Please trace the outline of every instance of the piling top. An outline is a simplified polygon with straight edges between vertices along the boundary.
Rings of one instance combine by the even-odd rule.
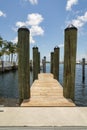
[[[85,58],[82,58],[83,61],[85,61]]]
[[[29,29],[25,26],[23,26],[19,28],[18,31],[18,32],[21,31],[28,31],[30,33]]]
[[[73,29],[77,30],[77,28],[72,24],[68,25],[68,26],[65,30],[65,31],[68,30]]]
[[[46,59],[46,56],[44,56],[44,59]]]
[[[57,46],[55,46],[54,50],[59,49],[59,47]]]
[[[34,46],[33,49],[38,49],[38,47],[36,46]]]
[[[54,52],[51,52],[51,54],[54,54]]]

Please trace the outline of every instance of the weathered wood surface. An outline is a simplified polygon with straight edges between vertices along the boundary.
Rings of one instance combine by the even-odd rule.
[[[30,47],[30,42],[29,38],[30,36],[30,32],[26,27],[22,27],[18,29],[18,60],[19,58],[18,63],[18,79],[19,95],[19,103],[20,103],[25,99],[29,99],[30,97],[30,72],[29,74],[30,70],[30,66],[29,62],[30,56],[29,57]]]
[[[64,98],[63,93],[63,89],[62,87],[57,80],[53,79],[53,75],[51,74],[46,74],[46,73],[44,74],[42,73],[38,75],[38,80],[35,80],[33,84],[32,83],[31,92],[31,99],[30,97],[29,101],[22,101],[24,102],[20,105],[23,106],[45,106],[43,107],[48,106],[75,106],[75,104],[69,99]]]
[[[74,102],[75,98],[75,77],[76,73],[75,75],[76,71],[76,60],[77,44],[77,30],[78,32],[77,28],[72,25],[71,25],[67,27],[64,32],[65,32],[64,45],[64,68],[63,83],[63,89],[64,87],[63,92],[65,98],[69,98],[73,100]]]

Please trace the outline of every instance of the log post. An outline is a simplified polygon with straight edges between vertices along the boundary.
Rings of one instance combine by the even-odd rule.
[[[54,52],[51,52],[51,64],[50,71],[53,75],[53,60]]]
[[[29,51],[30,53],[29,46],[30,42],[29,41],[29,34],[30,34],[29,30],[25,27],[22,27],[18,29],[18,55],[19,59],[18,64],[18,75],[19,89],[19,103],[20,103],[25,99],[29,99],[30,97],[30,74],[29,59]]]
[[[2,67],[2,74],[5,70],[4,65],[5,64],[3,60],[1,61]]]
[[[59,51],[60,51],[59,47],[55,47],[54,50],[53,63],[53,69],[54,79],[59,80]]]
[[[40,52],[38,52],[38,73],[40,73]]]
[[[46,58],[45,55],[42,61],[43,67],[43,73],[46,73]]]
[[[84,85],[85,81],[85,58],[83,58],[82,61],[82,82]]]
[[[38,47],[33,47],[33,81],[36,79],[38,79]]]
[[[77,28],[72,25],[68,26],[65,30],[65,36],[64,51],[64,70],[63,85],[63,93],[64,97],[72,99],[74,102],[75,88],[75,72],[76,58],[77,42]]]

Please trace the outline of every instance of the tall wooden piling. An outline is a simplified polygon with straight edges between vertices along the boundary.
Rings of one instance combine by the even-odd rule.
[[[1,61],[2,67],[2,73],[3,73],[5,69],[4,68],[4,61],[3,60]]]
[[[58,80],[59,80],[59,54],[60,50],[59,47],[55,47],[54,50],[53,63],[53,70],[54,78]]]
[[[64,79],[63,84],[63,93],[64,97],[68,98],[72,98],[70,99],[74,100],[75,90],[75,72],[76,58],[77,42],[77,28],[72,25],[68,26],[65,30],[65,36],[64,51],[64,74],[63,81]]]
[[[36,79],[38,79],[38,47],[33,47],[33,81]]]
[[[46,57],[45,55],[42,61],[43,67],[43,73],[46,73]]]
[[[53,60],[54,52],[51,52],[51,64],[50,71],[53,75]]]
[[[38,52],[38,73],[40,73],[40,52]]]
[[[84,85],[85,81],[85,58],[83,58],[82,61],[82,82]]]
[[[18,59],[19,57],[18,65],[18,75],[19,89],[19,101],[21,104],[22,100],[27,99],[31,98],[30,97],[30,74],[29,59],[29,35],[30,33],[28,29],[24,27],[24,28],[22,27],[18,29]]]

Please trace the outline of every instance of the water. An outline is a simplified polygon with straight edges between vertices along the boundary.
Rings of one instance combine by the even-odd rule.
[[[18,99],[18,94],[19,96],[18,91],[18,71],[14,71],[12,72],[7,73],[3,74],[0,74],[0,98],[7,98]],[[85,67],[85,76],[86,74],[85,84],[82,84],[82,66],[80,65],[76,65],[76,76],[75,91],[75,101],[76,105],[81,106],[87,106],[87,64]],[[59,80],[59,81],[62,86],[63,82],[63,64],[60,64]],[[50,71],[50,64],[47,64],[46,67],[46,72],[49,73]],[[30,73],[30,82],[31,80],[30,84],[32,84],[32,73]]]
[[[76,77],[75,90],[75,101],[77,105],[82,106],[87,106],[87,64],[85,67],[85,84],[82,84],[82,66],[81,65],[77,65],[76,68]]]

